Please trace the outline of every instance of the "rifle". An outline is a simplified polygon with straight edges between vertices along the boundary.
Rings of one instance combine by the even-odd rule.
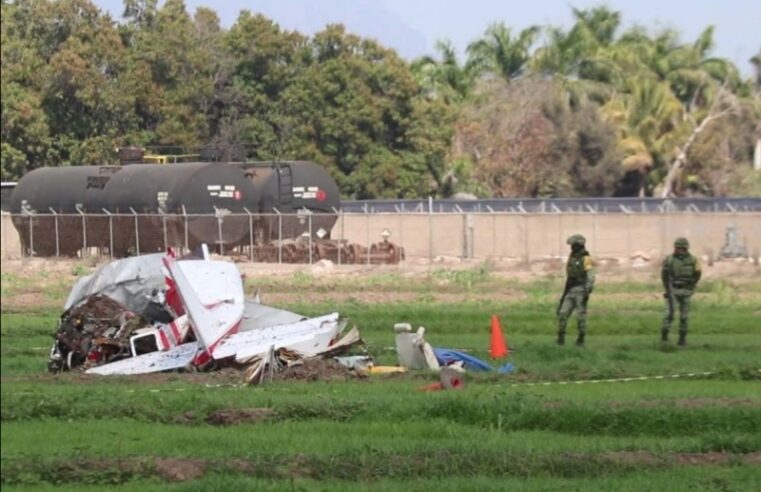
[[[673,284],[671,275],[670,271],[667,286],[667,291],[665,295],[668,301],[669,305],[669,314],[670,312],[669,318],[673,318],[674,315],[675,301],[673,289]]]
[[[560,311],[562,307],[564,301],[567,295],[569,288],[569,283],[567,279],[564,290],[559,302],[558,306],[556,310],[556,316],[559,316]]]

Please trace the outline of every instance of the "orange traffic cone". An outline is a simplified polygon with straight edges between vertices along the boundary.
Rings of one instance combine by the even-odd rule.
[[[495,359],[504,357],[508,354],[508,350],[500,324],[499,319],[496,315],[493,315],[491,319],[491,337],[490,356]]]

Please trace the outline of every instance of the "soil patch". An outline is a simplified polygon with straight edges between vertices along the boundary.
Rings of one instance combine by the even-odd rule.
[[[203,385],[237,386],[243,383],[243,373],[239,370],[232,368],[227,368],[216,371],[206,372],[188,372],[180,373],[176,372],[154,373],[134,375],[113,375],[107,376],[88,374],[76,371],[60,373],[42,373],[30,375],[8,376],[0,378],[3,383],[23,381],[42,382],[60,382],[86,385],[108,381],[118,383],[163,384],[174,382],[179,382]]]
[[[60,309],[63,302],[60,300],[51,299],[44,294],[38,291],[26,292],[3,297],[2,302],[3,312],[33,312],[41,310]]]
[[[619,463],[653,466],[668,464],[699,466],[710,465],[721,465],[739,462],[747,464],[756,464],[761,462],[761,452],[756,452],[744,454],[739,454],[716,452],[694,453],[670,453],[661,455],[648,451],[622,451],[618,452],[605,453],[603,457],[614,462]]]
[[[694,398],[670,399],[648,400],[638,403],[642,406],[648,407],[665,406],[675,406],[681,408],[699,408],[708,406],[721,407],[752,406],[761,407],[761,401],[750,399],[752,398],[738,398],[722,397],[718,398],[704,397]]]
[[[322,381],[349,380],[349,379],[363,377],[346,367],[331,359],[323,359],[313,358],[311,359],[305,359],[299,363],[286,368],[278,373],[274,374],[274,379],[279,380]]]
[[[219,425],[221,426],[261,422],[272,418],[276,413],[274,409],[270,408],[250,408],[246,409],[228,409],[216,411],[208,415],[204,420],[211,425]]]
[[[67,459],[42,462],[35,460],[18,460],[4,468],[4,484],[27,483],[29,476],[37,475],[52,483],[71,483],[82,482],[109,485],[138,478],[155,477],[167,482],[181,482],[199,479],[211,470],[250,474],[259,471],[262,475],[273,478],[296,477],[322,479],[337,478],[346,479],[351,477],[354,469],[369,467],[368,476],[381,478],[386,467],[392,464],[407,463],[406,476],[426,476],[441,468],[437,456],[427,457],[402,453],[375,456],[378,467],[350,455],[323,458],[299,454],[292,456],[276,456],[263,459],[208,459],[165,457],[136,457],[117,459]],[[742,454],[713,452],[703,453],[656,453],[644,450],[601,453],[573,453],[560,456],[542,455],[529,458],[513,456],[514,474],[523,474],[556,468],[552,475],[567,476],[567,466],[591,466],[590,471],[609,470],[656,469],[680,466],[732,465],[741,463],[755,466],[761,462],[761,452]],[[438,456],[453,458],[452,454],[445,451]]]
[[[263,303],[270,305],[279,305],[297,302],[319,303],[330,302],[391,303],[416,301],[423,299],[430,302],[447,303],[469,301],[494,301],[523,300],[529,298],[525,292],[513,290],[506,290],[492,293],[454,292],[408,291],[355,290],[348,292],[335,291],[327,292],[262,292]]]
[[[155,469],[157,474],[162,478],[169,481],[185,481],[197,479],[204,475],[207,467],[207,462],[201,459],[175,458],[156,458],[155,463]]]

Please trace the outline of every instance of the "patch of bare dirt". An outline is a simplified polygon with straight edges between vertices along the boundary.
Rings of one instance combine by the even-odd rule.
[[[663,458],[650,451],[640,450],[642,451],[625,451],[604,453],[603,457],[611,461],[618,463],[645,465],[655,466],[663,463]]]
[[[37,292],[26,292],[10,296],[2,303],[5,305],[19,307],[36,307],[42,304],[51,304],[50,300],[46,299],[44,295],[40,292],[36,291]]]
[[[41,292],[36,291],[25,292],[6,296],[2,298],[2,307],[4,312],[31,311],[61,308],[62,302],[48,297]]]
[[[158,475],[165,480],[174,481],[187,481],[199,478],[206,472],[207,464],[207,460],[183,458],[155,458],[155,468]]]
[[[657,399],[632,402],[611,402],[610,406],[614,408],[637,406],[637,407],[652,408],[668,406],[689,409],[708,407],[735,407],[740,406],[761,407],[761,401],[755,400],[750,398],[712,397],[696,397],[694,398]]]
[[[753,452],[742,455],[742,459],[743,463],[748,464],[752,464],[756,465],[761,464],[761,452]]]
[[[408,302],[424,299],[428,301],[446,303],[468,301],[495,301],[522,300],[528,297],[525,292],[513,290],[504,290],[491,293],[453,292],[380,291],[372,290],[357,290],[349,292],[334,291],[330,292],[264,292],[262,296],[264,304],[279,305],[284,303],[303,302],[317,303],[322,302],[342,302],[385,303]]]
[[[131,382],[145,384],[163,384],[173,382],[179,382],[203,385],[210,385],[235,386],[243,383],[243,373],[239,370],[232,368],[225,368],[220,370],[208,372],[186,372],[180,373],[176,372],[156,373],[122,376],[118,375],[104,376],[84,373],[77,371],[58,373],[42,373],[29,375],[7,376],[0,378],[3,383],[14,381],[61,382],[80,384],[102,383],[106,381],[122,382]]]
[[[188,411],[177,415],[171,420],[172,423],[182,425],[192,425],[197,423],[196,413],[192,411]]]
[[[708,406],[723,407],[750,406],[761,407],[761,402],[748,398],[741,398],[721,397],[717,398],[707,397],[697,397],[695,398],[669,399],[655,400],[648,400],[639,403],[644,406],[674,406],[682,408],[699,408]]]
[[[354,378],[363,377],[331,359],[314,359],[306,359],[295,365],[288,367],[274,375],[274,379],[281,380],[322,381],[348,380]]]
[[[254,423],[266,421],[274,416],[276,412],[271,408],[250,408],[246,409],[228,409],[215,411],[207,416],[205,420],[208,424],[223,426],[240,424],[245,423]]]
[[[721,465],[733,463],[738,461],[747,464],[756,464],[761,463],[761,452],[756,452],[744,454],[739,454],[716,452],[692,453],[677,453],[657,454],[650,451],[620,451],[616,452],[604,453],[604,457],[614,462],[639,465],[656,466],[662,464],[672,464],[693,466],[716,465]]]

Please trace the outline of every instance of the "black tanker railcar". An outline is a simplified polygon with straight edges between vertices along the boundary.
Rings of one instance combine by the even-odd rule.
[[[117,166],[83,166],[42,168],[29,172],[19,182],[11,197],[10,207],[24,250],[35,256],[75,255],[84,247],[112,248],[111,254],[118,257],[141,253],[161,251],[167,246],[184,246],[192,249],[201,243],[207,243],[228,252],[233,248],[244,248],[256,243],[260,255],[273,254],[273,240],[294,239],[310,232],[315,242],[327,243],[336,220],[335,209],[340,206],[339,188],[325,169],[310,161],[242,163],[196,162],[160,165],[136,164]]]

